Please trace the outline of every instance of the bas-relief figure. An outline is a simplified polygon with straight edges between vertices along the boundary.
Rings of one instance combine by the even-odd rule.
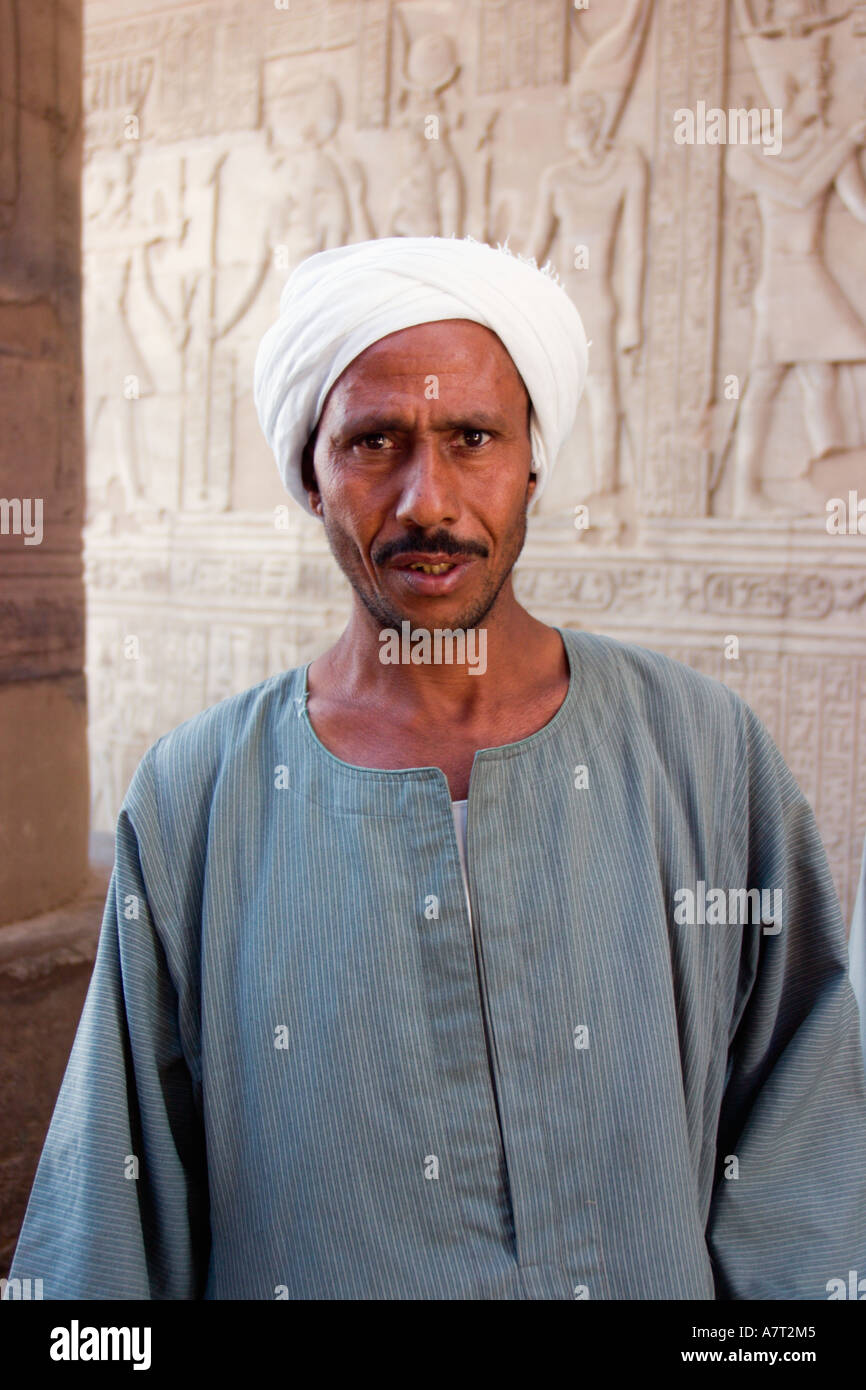
[[[379,233],[396,236],[433,235],[437,236],[462,235],[464,231],[464,178],[450,139],[450,123],[445,94],[457,77],[459,66],[453,41],[448,34],[434,32],[417,37],[408,48],[397,101],[396,128],[404,133],[405,171],[398,181],[391,201],[386,230]]]
[[[182,458],[183,505],[194,510],[222,511],[228,507],[235,459],[235,410],[239,400],[248,396],[256,345],[274,315],[287,272],[307,255],[349,239],[352,220],[345,176],[325,149],[340,120],[339,92],[330,78],[300,78],[283,67],[279,76],[265,82],[265,143],[240,143],[220,150],[199,182],[197,202],[199,229],[196,281],[182,285],[174,313],[160,299],[157,278],[150,269],[147,287],[164,316],[183,359],[181,393],[184,421]],[[182,255],[187,277],[193,270],[188,253]],[[162,241],[163,269],[171,249]]]
[[[86,433],[91,516],[96,499],[94,495],[100,483],[107,489],[115,482],[121,487],[123,509],[132,513],[147,502],[147,469],[138,427],[137,401],[154,393],[154,382],[129,317],[129,289],[136,248],[142,233],[131,212],[136,156],[133,146],[99,158],[87,151],[82,177],[83,257],[85,300],[83,350],[86,391]]]
[[[264,143],[231,151],[222,170],[223,206],[219,237],[225,248],[225,268],[217,282],[226,317],[220,332],[234,364],[235,424],[238,439],[257,438],[258,428],[252,396],[253,365],[259,341],[276,316],[284,283],[295,266],[308,256],[328,248],[374,235],[367,204],[366,178],[361,163],[340,147],[339,132],[343,117],[343,99],[336,80],[318,70],[299,73],[284,59],[264,63],[263,120]]]
[[[622,359],[640,347],[647,175],[645,158],[638,146],[614,139],[614,132],[635,73],[652,0],[628,0],[617,22],[592,44],[569,85],[565,140],[572,154],[542,172],[526,251],[541,265],[552,250],[561,279],[579,307],[591,346],[591,370],[585,390],[591,426],[592,478],[590,497],[616,493],[621,484],[622,407],[619,380]],[[617,237],[622,237],[623,291],[621,304],[617,304],[612,284]]]
[[[192,510],[221,511],[228,506],[235,452],[235,408],[250,405],[252,368],[257,342],[274,317],[282,285],[293,266],[312,252],[372,233],[366,209],[363,173],[357,161],[342,158],[330,149],[341,115],[339,90],[332,79],[314,74],[301,76],[283,66],[278,77],[265,81],[264,141],[177,155],[174,182],[180,190],[181,214],[168,225],[143,213],[156,174],[147,157],[139,163],[134,141],[123,154],[92,153],[92,209],[86,224],[87,259],[94,273],[88,435],[94,465],[104,455],[121,481],[128,511],[145,505],[145,488],[140,465],[140,397],[153,393],[152,378],[130,322],[127,304],[130,279],[138,275],[162,335],[160,359],[176,361],[178,411],[174,504]],[[139,396],[126,401],[122,393],[123,376],[135,376]],[[133,247],[123,259],[119,254],[125,217]],[[128,171],[122,194],[112,168],[118,163]],[[138,217],[130,221],[135,177],[138,181]],[[160,344],[156,326],[150,327],[152,340]],[[112,180],[113,203],[105,191]],[[113,436],[100,438],[113,425]]]
[[[775,438],[773,373],[791,368],[804,385],[804,417],[782,428],[809,453],[840,434],[828,380],[840,361],[862,361],[857,312],[837,283],[820,239],[830,198],[859,205],[849,120],[808,111],[837,90],[848,60],[842,22],[825,28],[799,4],[762,6],[755,43],[776,46],[803,90],[783,91],[784,61],[768,77],[771,104],[785,106],[785,159],[745,148],[673,150],[654,91],[678,92],[693,33],[704,27],[696,73],[712,72],[706,0],[689,16],[666,0],[622,0],[594,14],[590,42],[573,14],[571,45],[551,54],[551,5],[427,6],[407,0],[388,11],[376,5],[376,46],[366,49],[346,35],[327,57],[310,34],[297,52],[279,51],[276,26],[258,60],[258,114],[233,125],[220,117],[207,140],[203,107],[191,142],[185,125],[146,119],[162,88],[159,70],[150,83],[141,147],[129,152],[133,227],[123,230],[123,181],[114,175],[114,153],[93,145],[91,247],[97,248],[99,180],[105,176],[103,278],[89,350],[88,405],[96,473],[110,455],[128,507],[149,514],[152,464],[178,474],[172,507],[180,515],[215,512],[209,530],[159,531],[171,561],[158,582],[147,532],[121,557],[91,524],[91,612],[110,665],[125,631],[149,627],[150,657],[163,665],[195,646],[197,666],[177,680],[127,668],[113,681],[107,665],[94,691],[94,722],[106,720],[111,760],[95,770],[100,821],[108,829],[141,745],[199,707],[321,649],[325,629],[337,636],[343,592],[321,540],[301,518],[276,546],[271,519],[232,521],[232,481],[256,432],[250,389],[254,354],[292,266],[312,251],[372,235],[463,232],[511,239],[515,249],[552,257],[586,320],[592,372],[584,410],[592,456],[566,458],[530,529],[520,590],[554,622],[594,625],[630,640],[668,631],[665,648],[739,687],[767,716],[813,788],[843,892],[866,825],[866,787],[831,798],[838,778],[823,750],[820,776],[813,769],[825,731],[859,718],[858,667],[845,622],[862,630],[863,590],[856,567],[829,575],[810,557],[793,584],[789,551],[772,547],[774,515],[785,515],[769,494],[760,566],[726,554],[727,494],[706,531],[702,510],[668,528],[665,499],[629,532],[617,520],[647,485],[639,454],[657,405],[645,384],[663,335],[680,335],[712,363],[717,321],[702,315],[704,289],[688,304],[669,255],[661,286],[655,217],[676,217],[676,203],[659,210],[660,173],[686,169],[702,200],[711,164],[725,185],[720,235],[734,261],[736,294],[717,307],[754,320],[754,366],[738,409],[726,486],[758,487],[766,437]],[[503,105],[529,100],[554,116],[517,191],[527,212],[508,225],[500,173],[510,157]],[[823,358],[773,359],[779,340],[798,325],[777,310],[804,244]],[[776,657],[791,624],[829,639],[842,677],[831,688],[819,679],[827,660],[816,655],[807,719],[803,661]],[[482,32],[529,33],[545,55],[544,82],[504,46],[493,74],[477,41]],[[578,460],[596,501],[593,548],[562,523],[562,498],[577,502]],[[820,68],[809,90],[798,45],[819,43],[839,35],[831,93]],[[114,398],[96,377],[118,369],[119,358],[137,363],[144,394],[137,402]],[[713,633],[748,628],[739,664],[716,659]],[[645,546],[665,535],[695,557],[679,566],[657,550],[648,568]],[[732,5],[731,42],[740,62],[762,76]],[[171,611],[180,594],[195,597],[196,618]],[[148,429],[129,445],[125,425],[149,417]],[[728,106],[730,80],[706,97]],[[135,731],[120,712],[135,705]],[[128,64],[140,83],[144,58]],[[230,536],[231,553],[220,553],[219,537]],[[578,270],[574,246],[589,252]],[[166,428],[151,427],[161,409]],[[424,132],[434,116],[437,139]]]
[[[737,0],[737,15],[767,97],[775,99],[782,88],[782,145],[778,154],[767,157],[759,146],[733,145],[727,151],[726,175],[756,195],[762,226],[761,271],[754,295],[753,342],[747,382],[742,395],[734,449],[733,512],[738,518],[789,511],[821,514],[825,497],[809,480],[791,477],[778,497],[768,498],[762,487],[761,469],[771,422],[773,404],[788,371],[793,368],[799,380],[810,463],[846,446],[847,433],[839,410],[837,368],[840,363],[866,361],[866,326],[823,261],[823,230],[829,196],[834,189],[852,216],[866,224],[866,185],[859,155],[866,141],[866,118],[840,130],[827,119],[832,67],[828,54],[829,38],[803,52],[789,50],[785,69],[754,44],[754,38],[792,37],[801,41],[845,15],[820,17],[803,1],[780,7],[763,26],[755,26],[745,0]]]
[[[258,341],[275,316],[283,284],[290,271],[305,257],[352,239],[353,215],[348,180],[330,149],[341,120],[341,97],[335,81],[319,74],[299,75],[287,61],[266,63],[263,90],[265,147],[241,148],[228,154],[222,172],[223,199],[222,222],[218,232],[225,245],[225,262],[231,273],[218,279],[226,307],[222,337],[233,332],[233,343],[255,352]],[[357,201],[362,202],[359,170],[354,172]]]
[[[569,105],[565,139],[574,156],[545,170],[540,183],[534,224],[526,250],[542,265],[557,233],[564,249],[555,260],[563,283],[578,304],[591,345],[592,370],[586,386],[586,399],[591,418],[593,495],[616,492],[620,484],[620,396],[618,382],[620,357],[635,350],[641,343],[641,292],[643,268],[646,167],[642,153],[634,146],[617,146],[603,137],[604,103],[597,93],[576,91]],[[617,305],[612,284],[613,261],[618,232],[623,236],[624,292],[621,305]]]
[[[299,73],[285,60],[267,60],[264,65],[263,95],[265,147],[241,148],[229,153],[222,171],[223,220],[218,233],[226,248],[226,273],[219,275],[218,290],[227,306],[225,325],[218,331],[231,348],[236,368],[237,408],[247,419],[249,429],[256,429],[251,387],[253,366],[258,342],[275,317],[284,283],[295,266],[306,257],[334,246],[375,235],[367,205],[366,177],[361,162],[341,149],[339,131],[343,118],[343,100],[337,81],[320,70]]]

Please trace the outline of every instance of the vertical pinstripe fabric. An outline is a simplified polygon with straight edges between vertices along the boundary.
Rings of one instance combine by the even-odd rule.
[[[572,671],[567,699],[551,721],[525,740],[476,753],[468,798],[467,855],[475,941],[470,930],[448,784],[441,769],[372,770],[343,763],[320,744],[305,712],[305,667],[283,673],[196,716],[156,742],[139,764],[118,819],[115,864],[91,986],[28,1206],[11,1274],[43,1278],[46,1298],[263,1299],[826,1299],[828,1281],[866,1270],[866,1087],[840,911],[812,813],[762,723],[724,686],[658,654],[598,636],[561,629]],[[781,889],[785,916],[776,935],[756,925],[676,925],[674,893],[701,881],[709,887]]]
[[[849,974],[860,1014],[860,1033],[861,1049],[866,1066],[866,842],[864,845],[861,860],[860,873],[851,922],[848,945]]]

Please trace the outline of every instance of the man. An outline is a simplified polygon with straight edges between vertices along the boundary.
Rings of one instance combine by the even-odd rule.
[[[866,842],[864,842],[858,883],[848,941],[849,976],[858,1006],[860,1021],[860,1041],[865,1067],[866,1065]]]
[[[45,1297],[196,1299],[824,1299],[850,1269],[866,1269],[866,1091],[840,911],[810,808],[758,718],[727,688],[651,651],[537,621],[514,600],[511,573],[524,541],[526,515],[570,433],[588,362],[580,316],[553,277],[509,254],[468,241],[404,238],[334,249],[313,256],[292,274],[256,362],[256,406],[288,489],[321,521],[354,594],[349,626],[330,651],[188,719],[147,751],[118,817],[116,860],[94,975],[16,1252],[13,1275],[43,1277]],[[486,639],[485,662],[381,659],[408,630],[411,656],[430,657],[436,630]]]

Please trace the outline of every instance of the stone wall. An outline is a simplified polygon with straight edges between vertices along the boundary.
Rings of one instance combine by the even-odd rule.
[[[285,497],[252,409],[252,359],[290,268],[315,250],[372,235],[468,233],[552,260],[588,325],[591,376],[572,443],[533,520],[516,579],[517,594],[539,618],[657,647],[734,685],[764,718],[816,810],[844,906],[850,911],[866,822],[866,541],[856,530],[857,491],[866,499],[866,200],[863,147],[866,29],[863,5],[733,0],[404,0],[195,0],[166,3],[86,3],[84,212],[88,641],[94,824],[109,830],[136,762],[160,733],[218,699],[319,653],[337,637],[348,610],[347,590],[318,525]],[[755,144],[738,143],[713,111],[766,110]],[[837,497],[855,514],[853,533],[833,534],[826,504]]]
[[[83,460],[80,279],[81,53],[80,5],[70,0],[0,0],[0,471],[0,875],[0,925],[46,911],[74,896],[87,876],[88,786],[84,666],[84,594],[82,571]]]

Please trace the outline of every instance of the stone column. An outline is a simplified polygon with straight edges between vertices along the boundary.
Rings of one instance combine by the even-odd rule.
[[[81,0],[0,0],[0,807],[0,1115],[0,1277],[7,1272],[90,977],[109,870],[88,865],[88,790],[81,533],[84,487],[81,322],[80,218],[82,37]]]
[[[80,185],[82,134],[81,105],[81,0],[0,0],[0,437],[0,891],[0,925],[40,914],[73,898],[88,875],[88,793],[81,532],[84,482],[81,359]]]

